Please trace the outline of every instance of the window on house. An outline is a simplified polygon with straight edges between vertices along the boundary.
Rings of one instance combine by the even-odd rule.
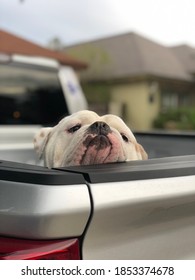
[[[171,108],[175,109],[179,107],[183,107],[191,105],[189,103],[189,96],[187,94],[183,93],[184,94],[180,93],[163,93],[162,96],[162,108],[165,109],[171,109]]]
[[[177,108],[179,104],[179,100],[178,95],[177,93],[163,93],[162,96],[162,108],[164,109]]]

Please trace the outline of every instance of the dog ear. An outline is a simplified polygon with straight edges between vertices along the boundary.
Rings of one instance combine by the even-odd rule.
[[[142,146],[143,145],[141,145],[138,143],[135,144],[135,145],[137,153],[139,153],[139,155],[140,155],[142,160],[147,160],[148,158],[148,156],[146,152]]]
[[[53,128],[49,127],[44,127],[46,128],[43,128],[38,132],[35,134],[33,142],[34,144],[34,148],[37,153],[39,157],[40,160],[42,156],[47,143],[49,138],[50,133]]]

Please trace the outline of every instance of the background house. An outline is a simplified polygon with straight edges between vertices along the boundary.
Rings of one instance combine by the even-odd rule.
[[[63,48],[65,52],[85,61],[89,63],[90,67],[81,74],[81,79],[85,93],[92,108],[101,113],[107,112],[116,114],[122,117],[133,129],[140,130],[150,130],[153,126],[153,122],[160,112],[169,108],[175,108],[195,105],[195,88],[194,84],[195,64],[195,49],[185,45],[169,48],[152,41],[135,33],[129,33],[120,35],[79,44]]]

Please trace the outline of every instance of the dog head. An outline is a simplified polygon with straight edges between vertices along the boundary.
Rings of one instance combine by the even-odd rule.
[[[138,144],[132,132],[120,118],[114,115],[109,115],[99,116],[94,112],[85,110],[73,114],[61,120],[57,125],[52,128],[43,128],[35,135],[34,142],[35,149],[40,157],[44,157],[45,166],[50,167],[48,168],[57,167],[79,165],[85,165],[105,163],[147,159],[147,155],[142,146]]]

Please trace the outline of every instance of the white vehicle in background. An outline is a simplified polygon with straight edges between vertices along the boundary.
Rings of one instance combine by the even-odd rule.
[[[32,154],[32,140],[35,133],[41,126],[50,126],[55,124],[63,117],[80,110],[87,109],[87,103],[76,74],[72,68],[60,65],[56,60],[38,57],[34,57],[19,55],[12,55],[0,54],[0,143],[0,155],[1,159],[13,160],[17,160],[18,156],[18,147],[20,151],[20,158],[24,157],[23,162],[35,163],[29,160],[29,153]],[[6,152],[11,149],[13,153]]]

